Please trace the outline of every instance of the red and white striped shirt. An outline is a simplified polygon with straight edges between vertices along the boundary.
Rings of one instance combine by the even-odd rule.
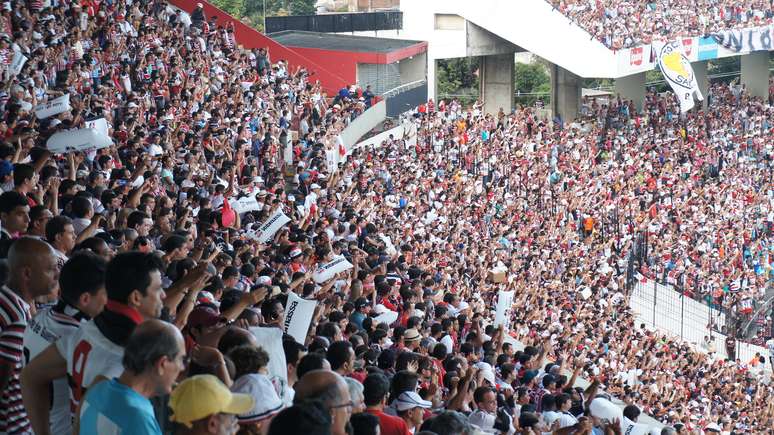
[[[10,368],[10,377],[5,391],[0,392],[0,433],[15,434],[31,433],[31,429],[22,400],[20,380],[20,375],[24,358],[23,341],[24,334],[27,324],[31,317],[29,305],[15,293],[5,286],[0,289],[0,363]]]

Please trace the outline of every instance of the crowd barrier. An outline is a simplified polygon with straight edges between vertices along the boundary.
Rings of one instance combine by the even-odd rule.
[[[725,345],[726,335],[716,332],[725,322],[725,315],[708,305],[684,296],[670,286],[659,284],[651,280],[644,280],[635,284],[629,298],[629,305],[637,319],[638,323],[644,323],[646,327],[662,331],[674,337],[684,340],[693,346],[695,350],[705,353],[708,351],[701,345],[705,336],[710,337],[715,349],[715,357],[724,359],[728,357]],[[768,351],[763,347],[737,341],[736,352],[736,357],[746,364],[758,353],[763,356],[768,356]],[[717,325],[711,329],[711,324]]]

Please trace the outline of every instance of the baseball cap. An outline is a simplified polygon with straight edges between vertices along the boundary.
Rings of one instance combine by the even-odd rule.
[[[239,414],[246,412],[254,406],[253,398],[246,394],[234,394],[215,376],[208,374],[203,374],[190,377],[181,382],[171,393],[169,405],[173,412],[171,421],[180,423],[190,428],[193,422],[218,413]]]
[[[403,411],[419,407],[426,409],[430,409],[432,406],[432,402],[424,400],[415,392],[411,391],[401,393],[395,402],[395,406],[398,411]]]
[[[248,410],[238,413],[239,424],[256,423],[268,418],[280,412],[283,407],[283,402],[279,397],[273,385],[267,376],[260,374],[253,373],[240,376],[231,388],[235,392],[244,393],[252,397],[254,400],[253,406]]]
[[[354,303],[356,309],[367,307],[369,305],[369,301],[365,297],[361,297],[357,299],[356,299]]]
[[[190,328],[204,327],[208,327],[216,325],[221,317],[215,310],[207,306],[198,306],[192,310],[188,318],[187,326]]]
[[[536,370],[528,370],[530,371],[526,371],[522,378],[522,383],[524,384],[528,383],[532,380],[538,375],[538,371]]]

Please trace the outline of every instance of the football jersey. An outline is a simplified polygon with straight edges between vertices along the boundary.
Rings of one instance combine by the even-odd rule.
[[[24,335],[24,344],[25,364],[42,352],[52,343],[61,337],[76,333],[84,315],[76,309],[65,304],[61,304],[54,307],[48,307],[38,312],[29,322]],[[69,401],[69,387],[66,377],[52,381],[51,389],[50,424],[52,434],[69,434],[72,430],[71,415]]]
[[[70,397],[71,411],[75,412],[88,387],[100,376],[110,379],[120,376],[123,371],[122,361],[124,348],[107,339],[96,325],[94,319],[82,324],[75,333],[65,336],[56,341],[56,347],[60,354],[67,361],[67,376],[70,389]]]

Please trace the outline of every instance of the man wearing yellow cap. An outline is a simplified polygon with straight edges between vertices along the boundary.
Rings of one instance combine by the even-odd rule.
[[[248,395],[232,393],[219,379],[212,375],[197,375],[189,378],[180,383],[171,393],[169,405],[173,412],[172,421],[179,423],[176,435],[235,435],[239,429],[236,416],[249,411],[254,405],[252,397]]]

